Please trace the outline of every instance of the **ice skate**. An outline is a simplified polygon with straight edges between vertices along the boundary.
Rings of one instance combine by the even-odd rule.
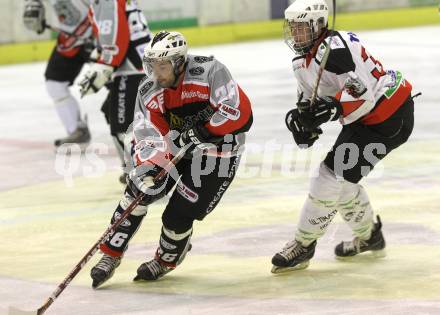
[[[149,261],[142,264],[137,270],[137,276],[133,279],[134,281],[147,280],[156,280],[160,278],[166,274],[174,269],[170,267],[166,266],[158,260],[157,259],[153,259]]]
[[[124,173],[120,175],[119,178],[119,182],[122,184],[127,184],[127,174]]]
[[[91,269],[91,277],[93,280],[92,287],[95,289],[101,285],[113,276],[115,269],[120,265],[121,261],[121,257],[114,257],[104,254],[96,266]]]
[[[91,140],[91,136],[86,122],[80,122],[78,125],[77,129],[70,134],[66,137],[64,138],[56,139],[54,142],[55,147],[57,148],[64,144],[78,144],[85,147],[90,141]]]
[[[273,256],[272,261],[273,266],[271,272],[276,274],[295,270],[299,270],[307,268],[309,264],[309,260],[313,257],[316,245],[316,240],[307,247],[304,247],[299,241],[293,240],[285,245],[284,249]]]
[[[370,239],[366,240],[363,240],[356,236],[352,241],[342,242],[335,247],[335,252],[336,258],[341,259],[348,258],[367,251],[370,251],[373,256],[378,258],[385,257],[386,254],[384,249],[386,244],[385,245],[385,240],[381,231],[382,225],[381,221],[379,216],[377,216],[377,223],[375,223]]]

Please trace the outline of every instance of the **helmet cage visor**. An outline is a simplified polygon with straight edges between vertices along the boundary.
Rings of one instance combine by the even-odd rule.
[[[297,54],[302,55],[308,53],[313,46],[316,40],[319,36],[318,32],[315,31],[312,21],[308,22],[296,22],[293,20],[287,20],[287,18],[284,22],[284,40],[291,50],[292,50]]]

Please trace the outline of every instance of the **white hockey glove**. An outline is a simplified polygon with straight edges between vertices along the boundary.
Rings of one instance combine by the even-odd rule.
[[[80,91],[81,97],[98,92],[111,78],[114,68],[108,65],[99,63],[95,63],[90,66],[90,68],[83,76],[80,80],[78,84],[80,87]]]
[[[37,34],[41,34],[45,30],[46,26],[45,19],[45,9],[43,5],[40,0],[26,0],[24,8],[23,21],[26,28],[37,33]]]

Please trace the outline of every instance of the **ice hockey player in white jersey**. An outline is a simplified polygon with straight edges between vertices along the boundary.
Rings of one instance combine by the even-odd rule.
[[[157,249],[152,259],[140,265],[135,280],[157,280],[181,264],[190,248],[194,221],[203,219],[214,210],[233,180],[239,164],[241,151],[239,147],[244,141],[244,135],[252,126],[252,113],[250,101],[224,65],[212,57],[188,55],[186,41],[183,35],[177,32],[162,31],[157,33],[145,51],[144,63],[146,76],[139,86],[133,131],[134,144],[132,161],[134,168],[130,173],[129,181],[124,195],[112,216],[111,222],[115,221],[140,192],[145,193],[141,203],[115,231],[108,241],[102,244],[100,248],[104,255],[95,267],[91,269],[92,285],[95,289],[109,279],[119,265],[130,240],[136,232],[147,212],[147,206],[170,192],[171,196],[162,214],[162,227]],[[169,176],[159,183],[151,181],[180,149],[185,147],[187,155],[176,164],[174,169],[168,172]]]
[[[343,258],[349,257],[368,251],[381,257],[384,253],[385,242],[381,229],[382,225],[378,215],[375,223],[373,217],[373,210],[366,191],[359,183],[373,168],[375,164],[385,157],[390,152],[406,142],[412,132],[414,121],[414,103],[411,95],[412,87],[399,71],[385,70],[381,63],[368,52],[358,36],[350,32],[328,30],[328,6],[324,0],[296,0],[285,10],[285,42],[297,55],[293,60],[293,68],[298,87],[298,98],[297,107],[286,114],[286,123],[299,147],[311,147],[322,132],[320,126],[326,122],[339,120],[343,127],[333,147],[320,165],[316,176],[311,179],[309,194],[303,206],[294,239],[272,258],[272,272],[277,273],[306,268],[314,254],[315,247],[319,238],[323,236],[332,220],[338,211],[352,230],[355,239],[350,241],[342,242],[335,247],[336,257]],[[316,101],[311,105],[312,94],[323,56],[329,45],[330,53],[322,75]]]
[[[71,93],[69,88],[73,83],[80,72],[84,64],[88,61],[90,53],[93,49],[92,36],[92,28],[88,16],[89,6],[88,1],[76,0],[51,0],[48,5],[54,12],[57,19],[56,27],[59,31],[56,45],[53,50],[45,71],[45,84],[48,93],[54,103],[58,115],[68,135],[67,137],[62,138],[55,140],[54,144],[57,147],[65,143],[70,143],[87,144],[90,140],[90,134],[85,119],[81,117],[80,108],[78,102]],[[25,27],[40,34],[47,28],[45,12],[45,7],[40,0],[25,0],[23,19]]]

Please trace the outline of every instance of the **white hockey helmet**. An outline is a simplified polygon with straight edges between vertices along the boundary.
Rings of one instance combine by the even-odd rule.
[[[143,63],[144,71],[149,76],[152,72],[151,63],[159,61],[170,61],[173,67],[176,78],[180,73],[179,69],[181,65],[185,63],[187,59],[187,45],[186,40],[181,33],[177,32],[159,31],[144,49]]]
[[[325,0],[294,0],[292,4],[285,10],[284,35],[286,44],[297,54],[306,54],[313,46],[315,42],[322,33],[322,30],[327,28],[328,24],[328,6]],[[297,34],[294,37],[294,28],[296,23],[307,23],[309,34],[301,36]]]

